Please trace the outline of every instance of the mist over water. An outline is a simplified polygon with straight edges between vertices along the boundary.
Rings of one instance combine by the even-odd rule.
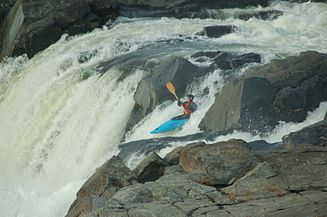
[[[327,53],[327,4],[314,3],[292,4],[285,2],[277,2],[267,9],[281,10],[285,14],[272,21],[265,21],[254,18],[245,21],[233,18],[232,14],[240,11],[240,9],[223,10],[227,17],[223,20],[213,19],[138,18],[133,19],[119,18],[111,29],[98,29],[86,34],[72,37],[65,35],[57,42],[44,51],[29,59],[25,56],[7,59],[0,63],[0,216],[39,216],[56,217],[65,215],[79,188],[98,166],[118,152],[117,148],[124,135],[124,130],[133,106],[133,95],[139,81],[149,73],[143,69],[133,69],[124,79],[120,79],[124,72],[114,66],[101,75],[97,67],[101,62],[139,52],[150,57],[155,63],[159,57],[167,55],[180,55],[192,61],[189,55],[200,50],[217,50],[260,53],[265,64],[275,58],[281,58],[308,50],[314,50]],[[172,135],[181,136],[199,132],[197,126],[214,100],[215,95],[226,82],[219,69],[199,81],[195,81],[189,85],[187,92],[195,95],[195,100],[199,107],[184,128]],[[165,121],[181,113],[181,108],[176,106],[176,101],[167,101],[159,106],[126,135],[125,142],[154,137],[149,132]],[[221,141],[233,138],[240,138],[249,141],[264,139],[271,143],[281,141],[282,136],[321,120],[327,108],[327,103],[323,102],[318,109],[311,113],[303,123],[281,123],[271,134],[264,138],[239,132],[215,139]],[[234,33],[212,39],[195,35],[204,25],[235,25],[239,29]],[[242,11],[255,11],[263,8],[251,8]],[[169,149],[160,151],[161,156],[168,153]],[[81,56],[87,56],[87,61],[80,61]],[[236,73],[242,74],[246,67]],[[174,146],[185,145],[177,142]],[[208,90],[208,94],[204,94],[204,89]]]

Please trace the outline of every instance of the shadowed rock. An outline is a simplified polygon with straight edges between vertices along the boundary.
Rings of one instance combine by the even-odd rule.
[[[133,171],[136,175],[138,182],[145,183],[143,182],[153,181],[157,180],[159,178],[164,174],[165,168],[168,164],[154,152],[153,152],[145,158]]]
[[[288,121],[300,122],[304,120],[308,111],[312,111],[319,106],[320,102],[327,100],[327,54],[324,54],[312,51],[303,52],[298,56],[286,57],[286,59],[278,60],[273,60],[271,63],[251,69],[239,80],[228,82],[217,96],[215,102],[200,123],[199,128],[203,130],[217,132],[225,130],[241,129],[245,131],[256,133],[264,133],[270,130],[276,125],[278,121]]]
[[[216,26],[205,26],[201,32],[197,33],[199,35],[208,36],[206,37],[214,38],[218,38],[224,35],[229,34],[233,32],[234,32],[237,27],[236,26],[226,25],[228,26],[218,25]]]
[[[296,132],[293,132],[283,137],[283,143],[286,149],[287,148],[294,148],[297,146],[306,145],[323,146],[327,146],[327,121],[324,120],[317,123],[304,128]]]

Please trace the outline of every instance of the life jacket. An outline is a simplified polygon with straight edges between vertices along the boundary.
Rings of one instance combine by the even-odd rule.
[[[184,109],[184,114],[186,114],[190,115],[193,111],[190,109],[191,105],[193,102],[192,101],[190,102],[184,102],[182,105]]]

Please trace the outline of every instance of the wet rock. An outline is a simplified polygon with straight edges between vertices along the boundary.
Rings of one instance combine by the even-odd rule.
[[[114,156],[99,168],[82,186],[77,193],[77,197],[86,197],[84,196],[94,195],[108,199],[117,191],[121,188],[132,184],[136,182],[136,179],[132,172],[126,167],[122,160],[118,157]]]
[[[165,167],[169,165],[160,157],[154,152],[153,152],[145,158],[133,171],[136,175],[138,182],[145,183],[143,182],[153,181],[157,180],[159,178],[164,174],[165,168]]]
[[[324,117],[324,120],[327,120],[327,110],[326,113]]]
[[[304,120],[308,111],[312,111],[319,106],[320,102],[327,100],[327,55],[312,51],[303,52],[298,56],[286,57],[286,59],[278,60],[274,60],[270,63],[256,68],[250,69],[243,77],[236,81],[231,81],[227,83],[216,97],[216,101],[208,111],[198,127],[203,130],[207,130],[217,132],[225,130],[241,129],[247,131],[257,133],[264,133],[270,130],[276,125],[278,121],[288,121],[300,122]]]
[[[230,141],[213,144],[206,144],[202,143],[186,145],[180,153],[180,158],[179,165],[187,172],[191,174],[192,179],[201,184],[216,186],[216,185],[220,186],[232,184],[234,181],[243,176],[256,165],[259,161],[253,154],[247,144],[241,140],[228,140]]]
[[[117,200],[124,203],[145,203],[153,201],[153,197],[152,193],[145,185],[141,184],[133,184],[135,185],[128,186],[121,189],[112,197],[112,200]]]
[[[212,38],[218,38],[224,35],[229,34],[233,32],[234,32],[237,27],[235,26],[227,25],[229,26],[218,25],[216,26],[209,26],[203,27],[203,31],[202,31],[196,34],[201,35],[203,35]]]
[[[206,113],[204,117],[200,122],[199,127],[201,130],[217,132],[226,130],[237,129],[246,131],[255,132],[259,129],[263,131],[270,130],[269,126],[271,126],[271,106],[273,102],[276,90],[266,79],[253,77],[244,79],[232,81],[228,83],[222,88],[221,92],[217,95],[214,103]]]
[[[327,146],[327,121],[324,120],[317,123],[304,128],[296,132],[293,132],[283,137],[283,143],[286,149],[287,148],[291,147],[293,148],[297,146],[306,145],[311,144],[309,145],[320,146]]]

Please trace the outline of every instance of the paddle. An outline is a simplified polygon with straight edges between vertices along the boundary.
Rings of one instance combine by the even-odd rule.
[[[165,84],[170,93],[174,95],[177,100],[179,101],[179,99],[177,95],[176,94],[176,90],[174,86],[171,82],[169,82],[165,83]],[[185,113],[186,115],[187,113],[185,109],[184,106],[182,106]]]
[[[176,94],[176,90],[174,86],[171,82],[168,82],[165,84],[170,93],[174,95],[177,100],[179,100],[178,96]]]

